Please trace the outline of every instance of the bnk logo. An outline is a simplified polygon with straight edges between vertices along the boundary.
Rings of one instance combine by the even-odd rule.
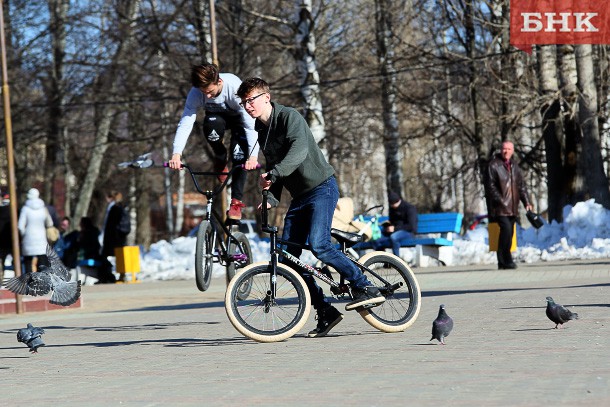
[[[510,0],[510,44],[528,53],[532,52],[532,45],[559,44],[610,44],[610,0]]]

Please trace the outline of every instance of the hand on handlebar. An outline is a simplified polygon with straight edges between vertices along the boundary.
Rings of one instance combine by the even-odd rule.
[[[252,156],[243,164],[243,168],[246,170],[251,170],[260,168],[260,165],[258,164],[257,157]]]
[[[176,169],[182,169],[181,155],[177,153],[176,153],[174,154],[173,154],[171,159],[167,162],[169,168]]]
[[[260,175],[259,180],[259,186],[264,190],[268,190],[272,184],[272,181],[268,179],[267,180],[268,173],[264,173]]]

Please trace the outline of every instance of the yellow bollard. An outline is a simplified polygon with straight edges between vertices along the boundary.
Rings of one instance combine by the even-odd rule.
[[[497,222],[490,222],[488,225],[488,232],[489,252],[497,251],[498,247],[500,228]],[[517,247],[516,225],[515,223],[513,231],[513,237],[510,251],[512,252],[516,251]]]
[[[140,263],[139,246],[124,246],[126,247],[115,248],[116,266],[116,271],[121,274],[120,280],[116,283],[140,283],[140,281],[136,279],[136,273],[140,272]],[[131,281],[125,281],[125,273],[132,273]]]

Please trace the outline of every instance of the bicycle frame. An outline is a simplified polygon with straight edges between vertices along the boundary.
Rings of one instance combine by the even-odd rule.
[[[295,256],[291,254],[285,249],[277,246],[279,244],[292,246],[307,250],[311,250],[310,245],[288,242],[277,238],[278,227],[268,225],[268,218],[267,199],[268,191],[263,191],[263,198],[261,207],[262,211],[262,230],[270,235],[270,245],[272,274],[270,272],[270,287],[272,287],[272,292],[267,295],[275,299],[276,292],[277,266],[280,256],[289,261],[292,265],[296,266],[296,271],[311,273],[313,277],[323,281],[331,287],[331,291],[336,295],[348,294],[350,291],[342,275],[339,283],[332,278],[330,273],[326,274],[323,267],[319,269],[303,262]],[[395,287],[373,270],[360,263],[349,256],[346,257],[364,272],[368,272],[384,283],[384,287],[378,287],[380,291],[395,290],[400,286]],[[347,247],[344,241],[341,244],[341,251],[346,254]]]
[[[237,254],[231,259],[228,258],[228,248],[223,239],[218,238],[218,230],[221,229],[228,238],[227,243],[232,238],[238,245],[239,243],[233,236],[229,227],[222,221],[222,217],[213,208],[214,196],[221,192],[227,184],[231,174],[239,167],[235,165],[228,173],[220,172],[193,171],[187,164],[182,164],[182,168],[187,169],[195,186],[196,190],[207,198],[205,221],[209,221],[212,227],[214,247],[218,250],[218,255],[214,257],[214,261],[219,263],[224,266],[230,261],[242,261],[246,260],[245,255],[241,254]],[[212,190],[203,190],[200,186],[196,176],[217,176],[220,175],[227,175],[226,179],[218,186]]]

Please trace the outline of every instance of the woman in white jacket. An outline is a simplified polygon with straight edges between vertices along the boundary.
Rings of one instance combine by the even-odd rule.
[[[37,265],[43,264],[48,266],[48,260],[46,254],[47,241],[46,232],[46,228],[53,225],[52,220],[46,208],[44,201],[39,198],[39,191],[35,188],[31,188],[27,194],[27,199],[20,212],[18,223],[18,228],[20,233],[22,254],[24,259],[23,264],[23,269],[25,273],[31,272],[37,270]],[[37,258],[37,262],[33,264],[34,258]]]

